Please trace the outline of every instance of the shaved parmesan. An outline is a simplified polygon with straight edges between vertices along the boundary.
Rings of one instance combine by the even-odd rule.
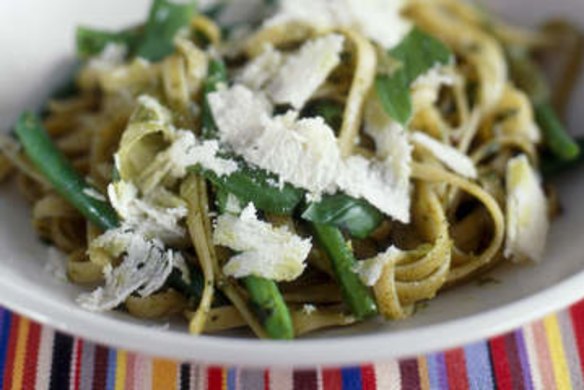
[[[284,115],[272,117],[265,112],[253,120],[253,136],[248,135],[250,127],[243,124],[228,120],[218,123],[220,136],[232,149],[247,161],[259,167],[279,175],[281,180],[309,191],[308,199],[316,200],[324,193],[332,193],[339,188],[352,196],[365,199],[388,215],[405,223],[409,222],[410,214],[410,195],[411,149],[407,135],[401,126],[395,124],[385,115],[380,118],[373,117],[368,125],[369,134],[374,134],[378,144],[379,160],[369,160],[359,156],[353,156],[343,161],[333,130],[320,118],[298,119],[298,112],[291,111]],[[239,113],[239,108],[226,102],[235,94],[245,95],[252,101],[255,93],[242,86],[235,87],[210,95],[211,107],[214,116],[223,115],[236,118]]]
[[[255,93],[251,90],[241,85],[236,85],[227,89],[223,89],[208,95],[208,101],[216,123],[220,131],[221,141],[231,146],[236,150],[244,148],[262,132],[263,128],[263,121],[266,117],[271,116],[272,109],[271,105],[263,95],[259,93]]]
[[[325,36],[309,41],[302,46],[298,52],[287,57],[283,65],[267,87],[268,94],[274,102],[282,104],[290,103],[295,109],[301,109],[315,92],[325,81],[334,68],[340,63],[340,55],[343,49],[344,38],[337,34],[330,34]]]
[[[236,82],[244,85],[253,90],[259,90],[265,86],[278,72],[283,62],[284,57],[280,52],[275,50],[272,45],[267,45],[263,53],[248,63],[236,77]]]
[[[121,264],[115,268],[108,264],[104,269],[105,285],[88,294],[83,294],[78,297],[77,302],[86,309],[94,311],[103,311],[113,309],[119,305],[134,292],[143,297],[150,295],[162,287],[171,273],[175,261],[180,255],[164,249],[164,244],[157,240],[149,240],[125,226],[120,228],[108,231],[105,235],[97,239],[106,247],[113,247],[126,253]]]
[[[388,1],[384,0],[282,0],[277,13],[265,23],[266,27],[281,25],[286,23],[297,22],[308,23],[319,31],[327,31],[337,28],[350,28],[355,29],[386,49],[391,48],[401,41],[411,28],[411,23],[406,19],[402,17],[401,12],[407,0]]]
[[[345,162],[343,171],[338,180],[339,188],[352,197],[365,199],[382,212],[404,223],[409,223],[410,219],[410,192],[409,177],[396,175],[394,160],[389,158],[384,161],[379,161],[369,160],[359,156],[353,156],[348,158]]]
[[[438,160],[453,171],[465,177],[475,179],[478,175],[476,168],[472,160],[466,155],[452,147],[436,140],[423,132],[415,132],[410,136],[413,142],[428,151]]]
[[[354,19],[354,22],[363,34],[383,47],[388,49],[393,47],[399,43],[407,34],[411,28],[411,22],[401,16],[401,11],[408,0],[347,0],[348,6]]]
[[[156,237],[166,243],[174,243],[182,240],[186,234],[186,230],[181,226],[180,221],[186,217],[187,213],[186,205],[180,205],[176,207],[166,207],[155,204],[154,199],[148,197],[144,199],[138,197],[138,190],[131,182],[119,181],[108,185],[108,195],[111,203],[127,226],[147,237],[152,238]]]
[[[374,286],[381,277],[384,267],[389,263],[394,262],[401,258],[404,254],[404,252],[394,246],[390,246],[384,253],[381,253],[374,257],[366,260],[359,261],[355,267],[354,271],[356,272],[363,283],[368,286]]]
[[[214,140],[210,140],[201,142],[196,139],[194,133],[190,131],[178,130],[176,133],[176,137],[172,144],[165,153],[172,164],[171,175],[176,178],[182,178],[186,175],[188,167],[195,165],[200,165],[205,168],[214,171],[218,176],[229,175],[237,170],[238,166],[235,161],[218,157],[219,147],[218,141]]]
[[[253,275],[277,281],[291,281],[299,277],[305,269],[305,261],[311,248],[310,239],[303,239],[288,230],[286,226],[277,228],[266,222],[257,219],[255,207],[250,203],[242,212],[240,216],[229,214],[221,215],[217,220],[213,236],[214,243],[232,249],[238,253],[229,260],[223,269],[224,274],[237,278]]]
[[[238,151],[244,158],[250,162],[279,175],[282,180],[315,193],[320,193],[332,187],[338,174],[338,165],[340,161],[340,154],[333,131],[326,124],[322,118],[310,118],[297,120],[297,113],[291,112],[285,115],[272,118],[264,118],[264,132],[246,148]]]
[[[524,154],[514,158],[508,162],[506,175],[507,197],[506,218],[507,222],[505,255],[516,262],[530,260],[538,262],[542,260],[544,254],[546,239],[549,228],[547,201],[538,177]]]

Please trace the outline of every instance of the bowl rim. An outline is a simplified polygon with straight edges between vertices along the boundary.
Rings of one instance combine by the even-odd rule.
[[[93,342],[154,357],[161,357],[184,361],[245,367],[288,367],[303,368],[319,366],[343,366],[408,358],[458,347],[513,330],[576,302],[584,296],[584,270],[538,293],[485,312],[419,328],[391,331],[379,334],[287,341],[230,338],[204,335],[194,337],[185,333],[172,332],[118,320],[101,314],[68,309],[66,305],[56,302],[27,290],[8,278],[0,278],[0,305],[55,330]]]

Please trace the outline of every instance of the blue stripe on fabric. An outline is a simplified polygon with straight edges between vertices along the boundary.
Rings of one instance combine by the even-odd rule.
[[[484,390],[493,389],[495,388],[492,375],[492,368],[489,353],[488,342],[479,342],[468,346],[464,348],[466,356],[466,365],[469,385],[470,389]]]
[[[106,381],[106,388],[109,390],[114,390],[115,388],[116,373],[117,359],[117,354],[116,350],[112,348],[108,352],[107,374]]]
[[[227,372],[227,390],[234,390],[236,389],[237,379],[237,369],[235,368],[229,368]]]
[[[520,329],[516,331],[515,330],[514,334],[517,346],[518,354],[522,369],[523,381],[527,390],[534,389],[534,385],[531,376],[530,368],[525,341],[523,337],[523,331]]]
[[[10,375],[13,373],[5,373],[6,356],[8,348],[9,335],[12,319],[12,314],[8,311],[2,308],[0,311],[0,390],[3,388],[4,374],[8,374]]]
[[[359,367],[350,367],[341,369],[342,387],[343,390],[353,390],[362,389],[362,385],[361,368]]]
[[[433,353],[435,354],[428,355],[426,359],[428,369],[428,373],[430,384],[431,389],[443,389],[447,390],[449,387],[446,372],[445,357],[443,353]]]

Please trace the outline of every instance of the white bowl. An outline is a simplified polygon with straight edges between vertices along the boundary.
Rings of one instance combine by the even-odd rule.
[[[104,344],[153,355],[218,363],[253,366],[298,366],[346,364],[410,356],[457,346],[509,330],[573,303],[584,296],[584,207],[584,172],[572,172],[557,180],[566,213],[554,224],[545,261],[539,265],[518,267],[504,266],[492,274],[500,283],[481,286],[474,283],[444,292],[413,318],[402,322],[375,321],[348,329],[331,331],[291,342],[263,341],[242,337],[189,336],[183,327],[173,325],[170,330],[163,330],[156,324],[139,321],[120,313],[98,314],[86,312],[73,303],[81,288],[57,281],[44,270],[48,250],[36,238],[30,224],[30,209],[12,188],[3,185],[0,200],[0,304],[56,329]],[[54,0],[49,3],[40,0],[0,1],[0,128],[7,129],[22,109],[40,104],[63,77],[73,53],[74,27],[79,24],[118,28],[144,19],[149,0],[103,1]],[[530,0],[490,1],[491,6],[509,16],[511,20],[530,25],[552,16],[564,15],[584,25],[584,3],[579,0],[538,1]],[[580,104],[584,97],[584,88],[580,88],[571,111],[570,126],[575,130],[584,125],[584,112]]]

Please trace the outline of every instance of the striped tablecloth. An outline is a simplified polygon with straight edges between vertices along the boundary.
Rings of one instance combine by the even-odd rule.
[[[406,360],[369,363],[356,367],[294,371],[290,370],[251,370],[148,358],[135,354],[98,345],[58,333],[0,308],[0,371],[3,376],[0,382],[0,389],[205,389],[213,390],[248,389],[256,390],[281,389],[451,389],[584,389],[584,301],[571,308],[528,325],[514,332],[445,352]]]

